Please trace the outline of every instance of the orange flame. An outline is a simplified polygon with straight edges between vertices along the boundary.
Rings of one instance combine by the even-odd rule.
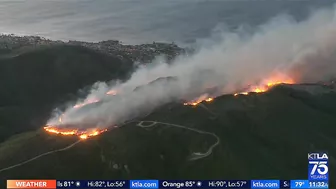
[[[89,104],[95,103],[101,101],[98,99],[92,98],[90,99],[89,99],[85,102],[77,104],[74,106],[72,107],[75,108],[77,109]]]
[[[183,104],[186,105],[190,105],[195,106],[204,101],[208,102],[213,101],[213,98],[209,97],[208,98],[208,94],[203,94],[205,95],[202,95],[196,99],[190,102],[187,102]]]
[[[295,83],[293,79],[285,75],[281,74],[277,73],[279,74],[276,74],[270,78],[264,80],[257,85],[254,85],[250,87],[245,91],[240,92],[232,94],[235,96],[242,95],[247,95],[252,92],[257,93],[263,93],[267,91],[273,87],[277,85],[284,84],[293,84]],[[190,105],[195,106],[204,101],[208,102],[213,101],[213,98],[207,96],[209,95],[206,94],[202,95],[196,99],[189,102],[184,103],[184,105]]]
[[[54,127],[46,126],[48,127],[44,127],[44,129],[48,132],[57,134],[68,135],[74,135],[79,131],[77,130],[70,130],[72,129],[66,130],[58,129]]]
[[[87,139],[91,137],[96,136],[104,132],[108,131],[108,129],[90,129],[83,131],[79,131],[78,129],[70,128],[64,128],[58,127],[54,125],[46,125],[48,126],[44,127],[44,130],[50,133],[58,134],[63,135],[75,135],[79,137],[81,139]],[[73,108],[77,109],[89,104],[95,103],[100,101],[99,99],[95,98],[91,98],[85,101],[85,102],[74,105]],[[64,114],[62,114],[58,119],[59,123],[62,124],[63,122],[63,118]],[[108,92],[107,95],[113,95],[117,94],[116,91],[112,91],[112,90]]]
[[[213,98],[208,98],[204,101],[208,102],[213,101]]]
[[[82,139],[87,139],[88,137],[88,135],[84,134],[83,134],[78,137]]]
[[[77,129],[70,129],[58,128],[54,126],[47,126],[43,128],[45,129],[44,130],[50,133],[52,133],[64,135],[76,135],[80,137],[78,138],[85,139],[86,139],[90,137],[96,136],[102,133],[107,131],[109,129],[96,129],[92,130],[80,131]]]
[[[271,88],[277,85],[284,84],[293,84],[295,83],[294,80],[288,77],[286,77],[282,75],[279,75],[272,78],[264,80],[261,84],[250,87],[247,91],[239,92],[240,93],[235,93],[234,96],[241,95],[248,95],[250,92],[261,93],[268,91]]]

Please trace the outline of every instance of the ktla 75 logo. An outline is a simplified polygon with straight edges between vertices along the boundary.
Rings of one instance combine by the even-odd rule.
[[[309,155],[308,153],[309,167],[309,179],[318,179],[316,180],[328,179],[328,157],[326,153],[310,153]]]

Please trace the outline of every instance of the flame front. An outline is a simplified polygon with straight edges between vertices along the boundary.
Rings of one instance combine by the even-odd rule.
[[[203,94],[205,95],[202,95],[196,99],[195,99],[190,102],[183,103],[185,104],[183,105],[190,105],[195,106],[204,101],[208,102],[213,101],[213,98],[209,97],[208,98],[208,94]]]
[[[81,139],[87,139],[91,137],[96,136],[104,132],[108,131],[108,129],[101,129],[95,128],[97,129],[91,129],[81,130],[73,128],[64,128],[60,125],[63,125],[64,120],[62,119],[66,116],[63,114],[58,118],[58,123],[48,124],[48,125],[44,127],[44,130],[50,133],[58,134],[63,135],[72,135],[77,136]],[[71,108],[78,109],[89,104],[91,104],[99,102],[100,100],[96,98],[89,98],[89,99],[81,103],[78,103]],[[115,95],[118,93],[114,90],[111,90],[107,92],[106,95]]]
[[[86,139],[90,137],[96,136],[102,133],[107,131],[107,129],[97,129],[82,131],[77,130],[79,129],[71,129],[59,128],[55,126],[47,126],[43,128],[45,129],[44,130],[50,133],[52,133],[64,135],[76,135],[80,137],[78,138],[85,139]]]
[[[277,85],[284,84],[293,84],[295,83],[293,79],[283,74],[278,74],[274,74],[274,75],[268,79],[266,79],[259,83],[260,84],[250,86],[248,89],[241,92],[236,93],[232,94],[235,96],[242,95],[247,95],[251,93],[251,92],[258,93],[263,93],[267,91],[273,87]],[[206,94],[202,95],[196,99],[189,102],[184,103],[184,105],[190,105],[195,106],[204,101],[208,102],[213,101],[214,98],[213,97],[209,97],[207,96],[209,95]]]
[[[277,85],[284,84],[293,84],[295,83],[294,80],[289,77],[282,75],[278,75],[273,77],[272,77],[261,82],[260,84],[249,87],[248,90],[241,92],[235,93],[234,96],[241,95],[247,95],[251,92],[258,93],[262,93],[267,91],[271,88]]]

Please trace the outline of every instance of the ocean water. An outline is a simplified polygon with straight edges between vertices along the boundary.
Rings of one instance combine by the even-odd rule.
[[[38,35],[52,39],[69,40],[98,41],[112,39],[120,40],[129,44],[136,44],[156,41],[169,42],[174,42],[182,44],[187,44],[194,43],[201,39],[209,38],[222,29],[234,30],[243,25],[251,27],[257,26],[265,22],[269,19],[280,14],[288,14],[297,20],[302,20],[312,11],[319,8],[328,7],[332,6],[335,1],[329,0],[235,0],[228,1],[222,0],[35,0],[17,1],[13,0],[7,1],[0,0],[0,33],[12,33],[22,35]]]

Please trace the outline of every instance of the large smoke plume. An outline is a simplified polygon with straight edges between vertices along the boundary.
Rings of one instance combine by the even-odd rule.
[[[112,86],[105,83],[95,84],[85,101],[106,98],[99,103],[93,104],[79,111],[69,107],[64,113],[63,124],[74,124],[85,127],[106,127],[120,123],[151,111],[163,104],[183,98],[191,98],[202,94],[210,87],[216,87],[220,90],[218,94],[231,93],[242,87],[261,80],[275,74],[284,77],[289,76],[297,82],[314,82],[336,74],[336,23],[335,8],[331,8],[317,11],[304,21],[298,22],[289,16],[283,15],[274,18],[251,34],[243,31],[235,32],[223,32],[221,41],[215,44],[205,46],[192,56],[180,56],[172,64],[165,64],[163,59],[158,59],[148,66],[143,66],[136,70],[128,81],[122,83],[118,82]],[[111,90],[117,91],[118,95],[107,98],[105,94]],[[54,118],[49,122],[53,122]]]

